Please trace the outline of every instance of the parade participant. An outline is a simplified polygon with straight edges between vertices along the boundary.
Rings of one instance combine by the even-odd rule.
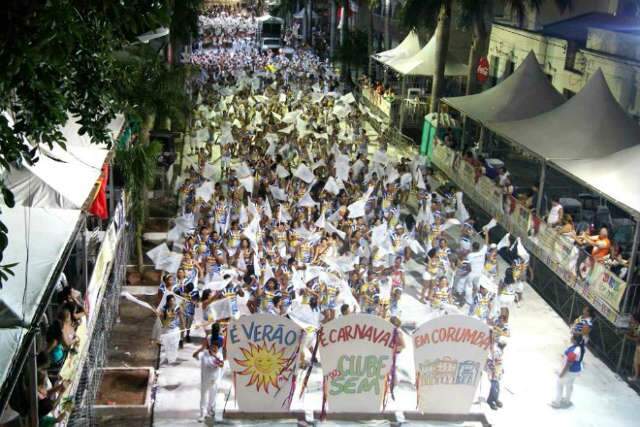
[[[206,417],[213,417],[215,413],[216,397],[219,384],[224,366],[221,338],[215,324],[212,328],[211,334],[206,338],[201,346],[193,353],[193,357],[200,360],[201,377],[200,392],[200,413],[199,422],[203,422]]]
[[[552,401],[551,406],[556,409],[561,408],[567,408],[573,405],[571,401],[574,383],[581,373],[583,368],[582,363],[585,353],[585,344],[582,335],[573,334],[571,337],[571,345],[564,351],[563,364],[561,369],[558,374],[555,399]]]
[[[636,311],[631,317],[628,332],[626,336],[635,346],[632,369],[632,376],[628,377],[629,382],[637,382],[640,378],[640,312]]]
[[[489,394],[486,401],[492,410],[496,410],[504,405],[502,403],[499,399],[500,391],[500,384],[503,374],[503,353],[506,346],[506,341],[504,337],[501,337],[496,339],[491,349],[491,351],[487,360],[486,369],[491,385]]]
[[[587,305],[583,307],[582,313],[579,317],[575,319],[571,327],[571,335],[580,335],[586,345],[589,341],[589,337],[590,333],[593,328],[594,318],[595,312],[593,308]]]
[[[160,321],[162,326],[159,337],[161,348],[164,352],[164,357],[161,357],[160,363],[164,361],[170,364],[175,363],[177,359],[180,340],[180,330],[184,323],[184,317],[179,305],[176,302],[176,297],[172,294],[168,294],[165,299],[164,307],[157,310],[157,316]]]

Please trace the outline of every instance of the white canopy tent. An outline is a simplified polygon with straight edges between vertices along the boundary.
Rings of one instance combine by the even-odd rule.
[[[432,76],[435,74],[436,54],[436,39],[434,35],[430,40],[421,50],[412,56],[403,58],[397,57],[386,62],[390,67],[398,73],[404,76]],[[458,76],[467,76],[467,66],[456,58],[450,51],[446,57],[445,71],[445,75],[453,77]]]
[[[284,24],[284,20],[278,17],[272,16],[268,14],[255,19],[259,22],[264,23],[270,22]]]
[[[490,121],[499,122],[519,120],[536,116],[554,109],[563,103],[565,99],[552,85],[547,77],[543,72],[533,52],[530,52],[513,74],[497,85],[481,93],[472,95],[448,98],[443,98],[443,102],[475,121],[483,124]]]
[[[378,53],[373,55],[373,58],[386,65],[389,61],[403,59],[412,57],[420,51],[420,45],[418,35],[413,29],[399,45],[392,49]]]
[[[563,104],[552,110],[534,117],[522,120],[502,122],[487,122],[486,127],[510,141],[547,160],[563,160],[599,158],[636,145],[640,142],[640,127],[620,106],[611,93],[602,73],[599,69],[579,93]]]
[[[5,250],[3,264],[18,263],[13,269],[14,274],[3,285],[3,289],[0,293],[0,328],[10,328],[18,326],[28,327],[31,323],[46,289],[54,278],[53,275],[59,263],[64,261],[64,254],[75,237],[81,213],[81,210],[40,208],[17,206],[10,209],[3,206],[0,218],[8,229],[8,246]]]
[[[6,380],[12,369],[12,365],[16,362],[18,362],[17,358],[22,341],[27,331],[26,329],[17,326],[16,328],[0,329],[0,385],[4,386]]]
[[[612,202],[622,205],[633,212],[636,217],[640,219],[640,167],[640,144],[620,151],[600,158],[576,160],[557,160],[552,162],[569,175],[600,193],[607,196]]]
[[[39,148],[39,160],[33,165],[24,164],[20,167],[13,168],[3,174],[4,183],[14,194],[16,204],[26,206],[71,209],[81,209],[93,191],[96,182],[100,176],[102,167],[109,153],[106,147],[92,144],[88,135],[79,135],[80,126],[71,115],[65,126],[61,130],[65,138],[66,150],[56,145],[50,148],[43,144]],[[109,126],[110,135],[117,137],[124,122],[124,118],[120,115]]]

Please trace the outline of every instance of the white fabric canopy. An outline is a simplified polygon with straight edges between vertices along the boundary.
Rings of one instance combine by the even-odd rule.
[[[540,67],[534,53],[530,52],[520,66],[506,79],[497,85],[479,94],[449,98],[443,98],[444,102],[477,122],[484,123],[491,121],[500,122],[518,120],[533,117],[556,108],[564,102],[564,98],[552,85]]]
[[[261,17],[257,18],[257,21],[260,22],[264,23],[265,22],[277,22],[283,24],[284,22],[284,20],[278,17],[272,16],[268,14]]]
[[[430,40],[421,50],[411,57],[405,58],[394,58],[386,63],[397,72],[402,75],[421,76],[432,76],[435,74],[436,56],[436,39],[434,35]],[[450,51],[446,57],[445,72],[445,76],[466,76],[467,72],[467,66],[456,58]]]
[[[0,329],[0,385],[4,390],[4,384],[7,379],[8,374],[20,348],[23,337],[26,333],[26,329],[20,328],[11,328],[7,329]]]
[[[606,195],[613,201],[622,205],[635,212],[636,216],[640,217],[640,167],[640,144],[601,158],[578,160],[558,160],[553,162],[570,175],[599,192]]]
[[[413,29],[399,45],[392,49],[375,54],[373,57],[379,61],[386,64],[391,60],[409,58],[420,52],[420,45],[418,35]]]
[[[579,93],[557,108],[529,119],[505,122],[490,122],[486,125],[489,129],[545,159],[560,160],[599,158],[636,145],[640,140],[640,127],[620,106],[611,93],[602,73],[599,69]]]
[[[19,168],[13,168],[3,174],[4,183],[14,194],[16,204],[25,206],[76,209],[82,208],[93,190],[95,184],[100,176],[102,167],[108,154],[107,149],[91,143],[88,135],[79,135],[80,126],[71,116],[62,131],[65,138],[66,150],[57,145],[50,148],[43,143],[40,147],[38,161],[32,165],[25,164]],[[117,126],[122,127],[124,120],[114,120],[110,126],[110,131],[113,135]]]
[[[81,212],[80,210],[47,209],[18,206],[11,209],[3,206],[0,218],[9,230],[7,247],[4,252],[3,264],[19,263],[12,269],[14,273],[3,285],[3,289],[0,293],[0,328],[30,325],[43,295],[52,279],[55,268],[62,258],[66,246],[73,238]]]

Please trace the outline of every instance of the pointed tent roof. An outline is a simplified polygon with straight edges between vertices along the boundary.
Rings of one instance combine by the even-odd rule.
[[[420,51],[420,45],[418,36],[414,29],[412,30],[399,45],[392,49],[375,54],[373,57],[379,61],[385,64],[392,60],[407,58],[411,57]]]
[[[623,205],[628,209],[633,211],[635,216],[640,218],[640,167],[640,144],[620,151],[600,158],[577,160],[558,160],[553,162],[561,169],[578,180],[610,198],[613,202]]]
[[[491,121],[499,122],[519,120],[536,116],[556,108],[565,101],[562,95],[554,88],[536,60],[535,54],[531,51],[517,69],[506,79],[497,85],[481,93],[472,95],[448,98],[443,98],[444,102],[477,122],[484,123]]]
[[[577,95],[555,109],[528,119],[504,122],[490,122],[486,124],[487,128],[545,159],[560,160],[598,158],[633,146],[640,142],[640,127],[620,106],[611,93],[602,73],[599,69]]]
[[[16,204],[25,206],[76,209],[83,208],[89,196],[93,192],[94,186],[101,174],[103,165],[108,154],[106,147],[91,144],[89,135],[80,135],[80,126],[76,121],[74,117],[70,116],[66,124],[61,130],[67,146],[66,150],[56,145],[52,148],[48,148],[44,144],[39,147],[39,160],[33,165],[24,164],[20,167],[13,167],[2,174],[5,184],[14,194]],[[117,124],[123,122],[119,121],[110,125],[109,132],[114,135]]]
[[[81,211],[75,210],[36,208],[17,206],[10,209],[3,208],[0,218],[9,230],[8,245],[4,252],[3,263],[18,263],[13,269],[14,275],[9,277],[0,293],[0,328],[9,328],[18,326],[29,327],[45,293],[53,280],[59,263],[64,260],[65,251],[71,250],[70,243],[74,239]]]
[[[410,58],[400,58],[392,60],[386,63],[397,72],[403,75],[422,76],[431,76],[435,74],[436,54],[436,38],[434,35],[427,44],[418,52]],[[445,73],[446,76],[466,76],[467,72],[467,66],[460,61],[449,51],[446,58]]]

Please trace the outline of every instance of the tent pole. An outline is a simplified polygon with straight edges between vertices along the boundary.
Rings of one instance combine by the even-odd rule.
[[[546,178],[546,160],[543,159],[541,163],[540,179],[539,183],[538,190],[536,205],[536,214],[539,218],[541,214],[542,201],[544,190],[544,186]]]
[[[26,361],[28,398],[29,400],[29,408],[30,408],[28,417],[30,426],[35,427],[39,427],[38,404],[39,404],[38,397],[38,388],[37,371],[38,373],[36,358],[37,353],[36,350],[36,341],[34,338],[31,342],[27,360]]]
[[[485,131],[485,127],[482,125],[480,129],[480,132],[478,146],[478,151],[476,155],[476,157],[481,153],[483,152],[484,146]]]
[[[405,107],[404,109],[405,104],[406,80],[406,76],[403,75],[401,78],[400,97],[400,107],[399,130],[401,134],[402,132],[404,123]]]
[[[82,280],[84,287],[82,291],[85,296],[89,285],[88,262],[88,259],[87,226],[86,218],[85,216],[84,226],[83,224],[81,236],[82,240]]]
[[[630,298],[631,292],[631,288],[633,284],[633,277],[635,273],[637,260],[637,256],[638,246],[640,243],[640,220],[636,220],[636,224],[634,233],[633,244],[627,272],[626,284],[627,283],[625,296],[623,302],[621,309],[621,314],[626,314],[629,309]]]
[[[113,165],[110,165],[109,170],[109,175],[108,179],[109,187],[109,210],[110,216],[113,214],[115,205],[115,196],[114,192],[115,192],[113,177]]]

